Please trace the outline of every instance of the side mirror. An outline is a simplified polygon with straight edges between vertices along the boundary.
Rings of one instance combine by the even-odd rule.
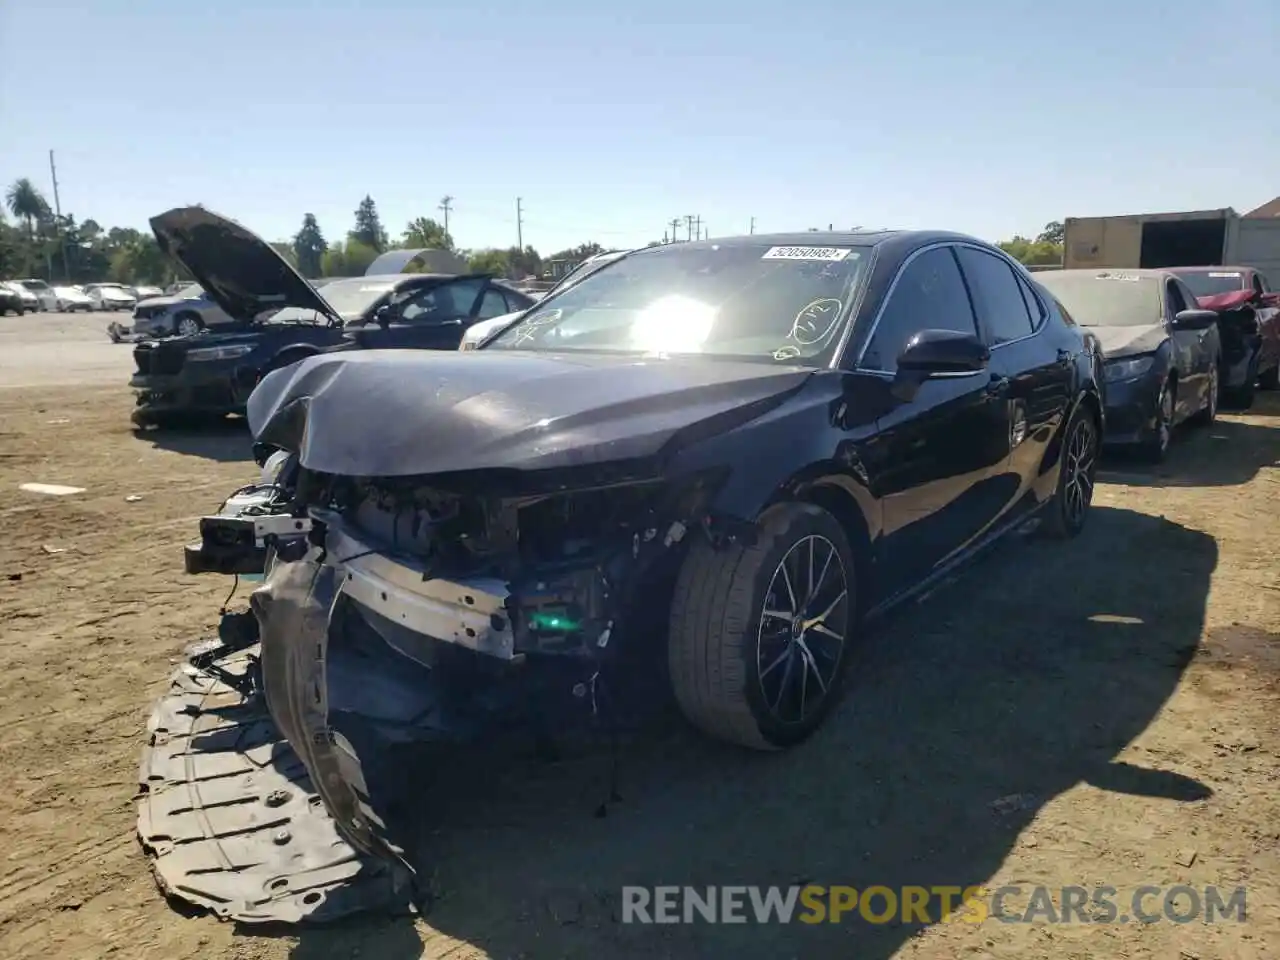
[[[943,374],[958,374],[978,372],[986,368],[990,359],[990,350],[976,335],[940,329],[926,329],[915,334],[908,340],[897,361],[898,376],[906,375],[913,379],[921,380]]]
[[[1194,331],[1203,330],[1213,326],[1218,320],[1218,315],[1215,311],[1202,309],[1187,309],[1177,313],[1174,318],[1173,325],[1174,329]]]
[[[384,304],[377,309],[374,314],[374,321],[385,330],[393,321],[397,313],[396,308],[389,304]]]

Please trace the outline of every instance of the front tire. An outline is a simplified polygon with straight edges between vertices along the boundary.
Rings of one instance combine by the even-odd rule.
[[[1055,539],[1064,540],[1077,536],[1085,526],[1096,482],[1096,472],[1101,439],[1096,421],[1091,410],[1082,404],[1075,411],[1064,435],[1059,476],[1054,496],[1047,506],[1043,529],[1045,534]]]
[[[1142,454],[1147,461],[1156,464],[1163,462],[1166,457],[1172,440],[1173,420],[1176,407],[1177,383],[1171,376],[1163,382],[1157,399],[1156,410],[1156,422],[1150,437],[1142,446]]]
[[[189,313],[184,313],[177,316],[174,323],[174,336],[192,336],[199,333],[203,328],[203,324],[197,315]]]
[[[674,592],[670,620],[668,667],[674,695],[683,713],[697,727],[713,737],[758,750],[775,750],[802,742],[818,728],[838,700],[858,623],[855,558],[844,529],[829,512],[810,504],[791,502],[772,506],[757,520],[758,536],[755,545],[730,544],[718,549],[705,539],[694,541],[683,563]]]

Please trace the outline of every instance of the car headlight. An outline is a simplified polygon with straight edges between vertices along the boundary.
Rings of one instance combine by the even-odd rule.
[[[228,360],[243,356],[252,350],[254,346],[247,344],[239,344],[214,347],[202,348],[189,351],[186,358],[191,361],[203,361]]]
[[[461,351],[465,351],[476,350],[480,339],[471,339],[464,336],[458,348]]]
[[[1146,356],[1136,358],[1110,361],[1105,364],[1106,378],[1108,382],[1131,379],[1138,377],[1146,373],[1152,366],[1154,362],[1154,356]]]

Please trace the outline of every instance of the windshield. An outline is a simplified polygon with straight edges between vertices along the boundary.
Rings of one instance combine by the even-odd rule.
[[[173,296],[184,299],[195,299],[201,297],[204,292],[202,287],[198,284],[192,284],[179,289]]]
[[[1249,288],[1241,271],[1183,271],[1170,271],[1180,278],[1199,299]]]
[[[110,295],[131,296],[133,295],[120,284],[100,284],[96,286],[102,293]]]
[[[54,288],[54,293],[60,297],[76,299],[83,298],[85,295],[80,291],[73,287],[60,286]]]
[[[1035,279],[1061,301],[1078,325],[1088,327],[1149,325],[1161,322],[1160,279],[1132,274],[1060,273],[1038,273]]]
[[[485,344],[485,348],[554,351],[578,350],[608,352],[711,355],[725,357],[814,363],[837,340],[847,309],[861,285],[865,248],[783,247],[737,242],[730,244],[671,244],[639,251],[600,268],[535,305],[523,319]]]
[[[29,291],[44,291],[49,289],[48,284],[41,280],[22,280],[17,282]]]
[[[394,289],[397,284],[393,281],[372,281],[362,278],[347,280],[337,280],[323,285],[323,298],[343,317],[363,314],[379,299]]]

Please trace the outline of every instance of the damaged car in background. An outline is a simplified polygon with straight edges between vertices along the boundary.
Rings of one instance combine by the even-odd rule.
[[[524,309],[535,301],[486,275],[400,274],[338,279],[319,285],[305,280],[266,242],[242,226],[200,207],[174,209],[150,221],[161,250],[185,267],[198,280],[199,298],[231,320],[213,331],[138,343],[133,351],[136,370],[130,382],[137,402],[131,418],[136,426],[178,426],[243,412],[248,395],[267,373],[324,351],[394,347],[456,350],[466,329],[478,320]],[[177,314],[196,314],[194,306],[176,306]]]
[[[685,716],[707,735],[751,749],[778,750],[805,741],[837,704],[866,621],[926,590],[1004,534],[1032,530],[1067,539],[1086,527],[1104,421],[1102,362],[1095,338],[1070,322],[1024,269],[996,248],[959,234],[869,231],[744,237],[632,251],[552,294],[473,351],[356,351],[315,356],[269,374],[248,397],[247,419],[266,459],[263,476],[201,522],[199,540],[187,548],[188,570],[261,575],[247,613],[228,614],[223,640],[198,654],[152,717],[138,828],[167,890],[244,920],[317,918],[369,907],[380,896],[421,898],[422,855],[403,819],[405,769],[387,761],[392,744],[453,744],[513,730],[555,736],[572,723],[610,723],[646,664],[655,668]],[[309,307],[300,278],[255,271],[247,258],[221,281],[248,302]],[[218,803],[222,812],[213,831],[201,811]],[[175,849],[175,833],[209,849]]]

